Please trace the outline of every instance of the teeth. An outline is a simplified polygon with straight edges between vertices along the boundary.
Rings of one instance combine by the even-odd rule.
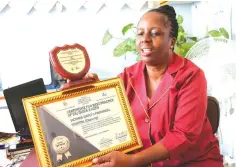
[[[149,49],[143,49],[143,52],[151,52],[153,50]]]

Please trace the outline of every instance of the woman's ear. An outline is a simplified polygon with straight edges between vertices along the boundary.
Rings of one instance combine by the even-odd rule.
[[[173,50],[176,43],[176,38],[172,38],[170,42],[171,42],[170,47],[171,50]]]

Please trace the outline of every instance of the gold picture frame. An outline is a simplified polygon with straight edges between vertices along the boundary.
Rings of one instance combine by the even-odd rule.
[[[23,99],[23,102],[27,118],[34,144],[40,166],[45,167],[63,167],[86,166],[91,166],[93,158],[101,156],[113,151],[121,151],[126,153],[142,147],[142,144],[131,109],[130,104],[129,104],[121,78],[118,77],[110,79],[54,92],[44,94]]]

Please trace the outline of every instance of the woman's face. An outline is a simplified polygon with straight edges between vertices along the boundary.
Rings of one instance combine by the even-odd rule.
[[[168,62],[172,51],[171,47],[174,45],[174,39],[170,37],[170,33],[171,27],[169,20],[168,22],[168,17],[160,13],[154,12],[148,12],[141,18],[138,24],[137,31],[137,38],[136,43],[138,51],[140,55],[141,60],[145,62],[146,64],[153,65],[164,64]]]

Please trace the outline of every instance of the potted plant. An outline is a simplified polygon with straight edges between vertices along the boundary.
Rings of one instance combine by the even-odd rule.
[[[131,52],[138,57],[136,57],[137,62],[139,59],[138,53],[136,49],[136,31],[132,30],[137,29],[136,28],[133,23],[131,23],[124,26],[121,31],[122,31],[123,38],[122,36],[122,42],[121,42],[115,47],[113,51],[113,55],[116,57],[125,56],[127,52]],[[185,57],[190,48],[197,42],[201,40],[196,37],[188,36],[188,35],[185,31],[183,26],[182,25],[184,20],[182,16],[181,15],[177,15],[177,21],[179,26],[178,35],[176,42],[175,48],[174,49],[176,53],[184,57]],[[209,31],[207,36],[203,38],[205,38],[210,36],[214,37],[218,37],[229,38],[229,35],[225,28],[219,28],[219,30],[213,30]],[[103,45],[107,44],[111,39],[118,39],[115,37],[107,30],[104,35],[102,42]],[[130,31],[132,32],[133,36],[126,37],[126,33]]]

